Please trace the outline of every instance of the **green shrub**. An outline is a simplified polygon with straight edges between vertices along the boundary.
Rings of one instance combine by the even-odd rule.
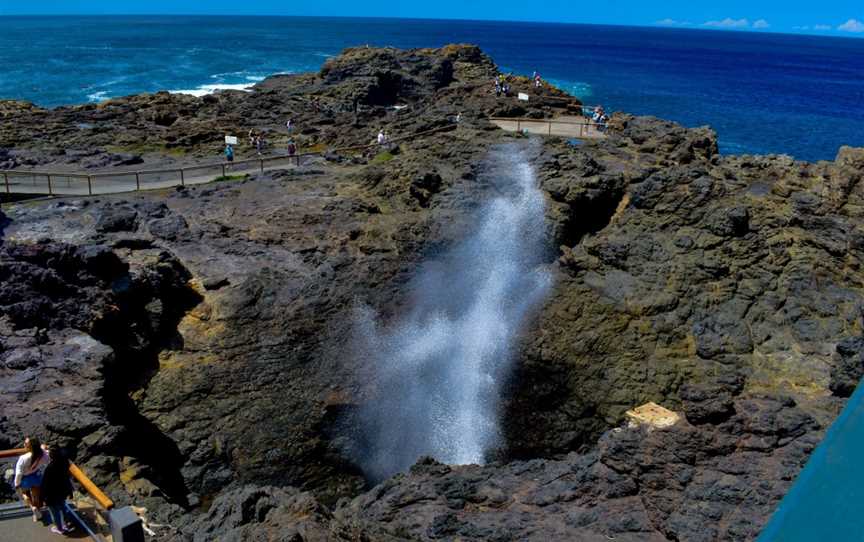
[[[373,164],[380,164],[388,162],[394,159],[393,153],[386,151],[380,153],[373,158],[371,162]]]

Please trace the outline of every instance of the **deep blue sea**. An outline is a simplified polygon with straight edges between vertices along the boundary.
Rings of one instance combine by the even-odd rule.
[[[719,131],[723,153],[785,153],[805,160],[832,159],[840,145],[864,145],[864,39],[799,36],[758,33],[560,24],[373,19],[265,17],[129,17],[3,17],[0,37],[0,97],[29,100],[45,107],[72,104],[143,92],[174,90],[202,93],[219,88],[241,88],[274,73],[317,70],[326,59],[348,46],[364,44],[403,47],[429,47],[454,42],[471,42],[482,46],[504,70],[528,75],[535,70],[589,104],[603,104],[608,109],[661,116],[689,126],[709,124]]]

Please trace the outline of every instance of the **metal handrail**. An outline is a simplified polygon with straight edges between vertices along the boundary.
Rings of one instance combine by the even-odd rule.
[[[491,117],[489,121],[496,122],[516,123],[515,132],[523,132],[523,127],[531,125],[536,126],[540,125],[542,131],[545,127],[546,135],[561,135],[579,138],[600,138],[605,137],[604,131],[607,125],[602,123],[597,123],[588,118],[583,121],[570,121],[554,119],[536,119],[520,117]],[[553,125],[560,125],[572,127],[578,127],[578,135],[570,134],[553,134]],[[594,134],[592,135],[591,130],[593,126]]]
[[[554,119],[537,119],[522,117],[490,117],[489,121],[509,121],[513,122],[517,121],[522,122],[547,123],[554,124],[575,125],[582,126],[586,125],[593,126],[602,126],[602,124],[596,123],[587,118],[585,122],[569,121],[565,121]]]
[[[229,168],[239,165],[260,164],[260,170],[264,171],[265,163],[280,160],[296,161],[299,167],[302,158],[314,156],[324,156],[324,154],[346,152],[381,147],[378,143],[361,145],[337,148],[325,151],[300,153],[289,155],[275,155],[232,161],[224,161],[203,163],[186,166],[147,170],[134,170],[90,173],[45,171],[35,170],[0,170],[0,174],[3,178],[6,193],[11,194],[9,177],[43,176],[47,178],[48,194],[53,196],[52,178],[73,178],[86,179],[88,184],[88,195],[93,195],[93,188],[92,183],[94,179],[125,176],[135,176],[136,191],[141,189],[141,175],[148,175],[180,173],[180,186],[185,186],[186,172],[208,168],[222,168],[222,177],[227,173]],[[449,124],[432,129],[388,140],[387,144],[408,140],[438,132],[455,129],[457,125]]]
[[[67,503],[64,506],[65,512],[69,514],[87,533],[89,537],[93,540],[97,542],[101,542],[105,539],[93,531],[90,527],[73,508]]]

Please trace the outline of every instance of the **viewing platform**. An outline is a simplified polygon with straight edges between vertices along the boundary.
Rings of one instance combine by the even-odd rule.
[[[64,511],[66,522],[76,528],[62,538],[102,542],[143,542],[144,538],[142,521],[130,507],[116,508],[114,503],[75,463],[70,463],[69,474],[83,492],[80,499],[71,502],[67,501]],[[10,503],[0,504],[0,542],[46,542],[59,540],[58,535],[51,532],[51,518],[47,508],[43,508],[40,521],[33,521],[31,510],[20,499]],[[0,450],[0,463],[14,462],[20,456],[26,453],[25,449]]]
[[[605,138],[605,125],[595,123],[590,120],[580,116],[559,116],[553,119],[510,118],[502,117],[493,117],[489,120],[500,128],[506,131],[548,136],[555,136],[576,139],[600,139]]]

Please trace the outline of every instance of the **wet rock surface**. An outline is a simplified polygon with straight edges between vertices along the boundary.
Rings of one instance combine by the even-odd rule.
[[[343,423],[370,395],[367,364],[351,354],[356,310],[369,306],[386,321],[399,313],[408,296],[406,285],[420,262],[462,238],[472,210],[497,189],[483,174],[485,156],[495,144],[526,144],[525,137],[496,130],[483,119],[515,104],[488,92],[495,66],[478,48],[457,45],[436,50],[353,49],[327,63],[319,74],[273,77],[248,94],[227,92],[201,99],[160,94],[50,111],[5,104],[0,113],[22,120],[0,134],[16,145],[0,159],[45,158],[54,140],[26,132],[35,119],[63,126],[86,121],[107,139],[118,126],[151,131],[147,145],[178,146],[191,155],[215,152],[214,115],[225,130],[237,130],[251,119],[277,127],[291,114],[309,144],[365,144],[383,122],[409,134],[449,124],[460,110],[466,120],[454,129],[402,143],[384,158],[339,152],[305,166],[192,188],[94,199],[69,199],[10,206],[1,217],[0,370],[3,384],[0,446],[12,446],[28,431],[77,449],[80,463],[119,501],[145,505],[165,540],[751,540],[759,531],[862,376],[864,150],[843,148],[834,162],[800,163],[785,157],[719,156],[713,131],[617,114],[606,139],[573,146],[556,138],[544,140],[533,164],[547,199],[550,267],[555,277],[554,291],[524,333],[501,415],[505,441],[485,466],[452,467],[424,458],[409,471],[370,489],[344,445]],[[650,400],[684,414],[685,419],[669,429],[619,428],[625,411]],[[521,112],[540,117],[579,106],[546,99],[559,91],[546,89]],[[103,144],[90,133],[79,144]]]

